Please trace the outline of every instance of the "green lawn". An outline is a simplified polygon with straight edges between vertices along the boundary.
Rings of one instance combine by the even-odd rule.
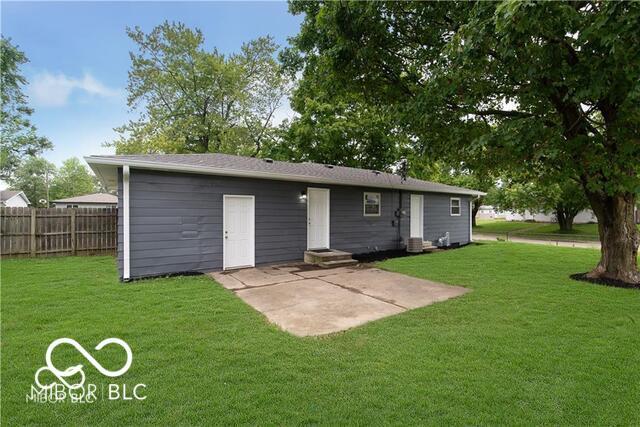
[[[538,228],[545,224],[529,222],[519,221],[491,220],[477,220],[477,226],[473,228],[473,232],[486,233],[491,233],[500,234],[510,232],[521,232],[525,230]]]
[[[478,220],[477,225],[473,230],[474,232],[500,235],[508,233],[521,236],[529,236],[541,238],[560,239],[564,238],[582,240],[598,240],[598,228],[597,224],[574,224],[573,230],[569,232],[561,231],[556,223],[539,223],[520,221],[490,220]],[[640,223],[637,228],[640,230]]]
[[[490,243],[428,255],[387,260],[381,264],[384,268],[426,278],[465,286],[474,290],[462,297],[381,320],[347,332],[321,338],[297,338],[279,330],[234,295],[203,276],[180,277],[121,284],[117,282],[114,259],[103,257],[2,260],[2,411],[1,425],[50,424],[92,425],[181,424],[453,424],[457,425],[570,424],[640,424],[638,401],[640,389],[640,292],[574,282],[567,275],[592,268],[598,257],[598,251],[507,243]],[[122,377],[110,381],[129,384],[146,383],[147,399],[141,402],[101,401],[88,404],[41,404],[24,401],[36,370],[44,364],[44,353],[51,340],[66,336],[80,341],[106,368],[119,369],[124,356],[118,350],[91,350],[98,342],[109,337],[120,337],[131,345],[134,355],[133,367]],[[62,352],[54,357],[59,368],[84,363],[88,382],[107,382],[75,351]]]

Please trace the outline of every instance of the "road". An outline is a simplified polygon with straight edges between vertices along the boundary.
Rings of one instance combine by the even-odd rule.
[[[546,245],[564,247],[584,248],[595,249],[601,249],[600,242],[575,241],[568,241],[550,240],[538,239],[527,237],[509,236],[507,241],[513,242]],[[473,240],[490,240],[494,241],[499,238],[504,239],[506,235],[498,235],[478,233],[473,233]]]

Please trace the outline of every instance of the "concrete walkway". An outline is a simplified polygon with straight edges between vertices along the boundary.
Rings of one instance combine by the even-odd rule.
[[[247,303],[265,315],[269,320],[288,332],[298,336],[321,335],[345,330],[378,319],[459,296],[470,290],[462,287],[446,285],[362,265],[326,269],[306,264],[291,264],[287,265],[252,268],[233,271],[210,273],[212,277],[224,287],[233,291]]]
[[[513,242],[535,244],[563,247],[583,248],[594,249],[601,249],[600,242],[596,241],[591,242],[585,241],[574,241],[552,240],[538,239],[527,237],[522,237],[509,235],[508,240],[509,242]],[[500,238],[504,240],[505,238],[505,234],[496,234],[498,235],[477,233],[474,232],[473,237],[474,240],[487,240],[494,241]]]

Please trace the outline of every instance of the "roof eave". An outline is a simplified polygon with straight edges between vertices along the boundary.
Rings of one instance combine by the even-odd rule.
[[[14,195],[8,198],[3,201],[5,203],[17,197],[19,197],[23,199],[25,203],[30,204],[32,204],[31,203],[24,192],[22,190]]]
[[[148,161],[110,158],[95,156],[85,156],[85,160],[103,183],[108,188],[114,184],[117,186],[117,175],[113,181],[104,176],[100,166],[106,166],[121,167],[126,165],[132,168],[177,172],[185,172],[201,174],[278,180],[340,185],[374,188],[386,188],[400,190],[478,196],[486,195],[482,192],[468,189],[426,189],[411,185],[403,186],[394,185],[390,183],[363,183],[318,177],[313,177],[302,175],[277,173],[260,171],[250,171],[226,168],[218,168],[207,166],[186,165]]]

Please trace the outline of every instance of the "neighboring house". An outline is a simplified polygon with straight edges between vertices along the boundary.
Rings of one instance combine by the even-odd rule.
[[[487,205],[482,205],[479,210],[476,217],[478,219],[504,219],[507,221],[528,221],[552,223],[558,222],[554,213],[543,213],[539,212],[535,213],[527,210],[523,213],[521,213],[510,211],[496,211],[493,206]],[[581,211],[575,218],[574,224],[597,223],[597,218],[591,209]]]
[[[523,214],[515,212],[504,212],[504,218],[508,221],[529,221],[551,223],[557,222],[555,214],[551,213],[534,212],[526,211]],[[576,224],[597,223],[597,218],[591,209],[580,211],[574,219],[573,223]]]
[[[496,213],[493,207],[494,206],[486,205],[481,205],[478,210],[478,211],[476,215],[476,219],[495,219],[496,217]]]
[[[408,178],[376,171],[311,163],[294,163],[219,154],[91,156],[84,158],[107,188],[118,188],[119,239],[118,262],[120,277],[125,279],[192,271],[208,271],[246,267],[262,264],[302,260],[307,249],[337,249],[357,254],[404,248],[409,236],[433,241],[449,232],[451,244],[468,244],[472,239],[470,207],[473,198],[485,194],[478,191]]]
[[[117,207],[118,198],[114,195],[106,193],[94,193],[96,194],[91,194],[67,198],[52,201],[52,206],[59,208],[113,208]]]
[[[0,193],[0,207],[28,207],[31,203],[26,196],[23,191],[17,190],[2,190]]]

